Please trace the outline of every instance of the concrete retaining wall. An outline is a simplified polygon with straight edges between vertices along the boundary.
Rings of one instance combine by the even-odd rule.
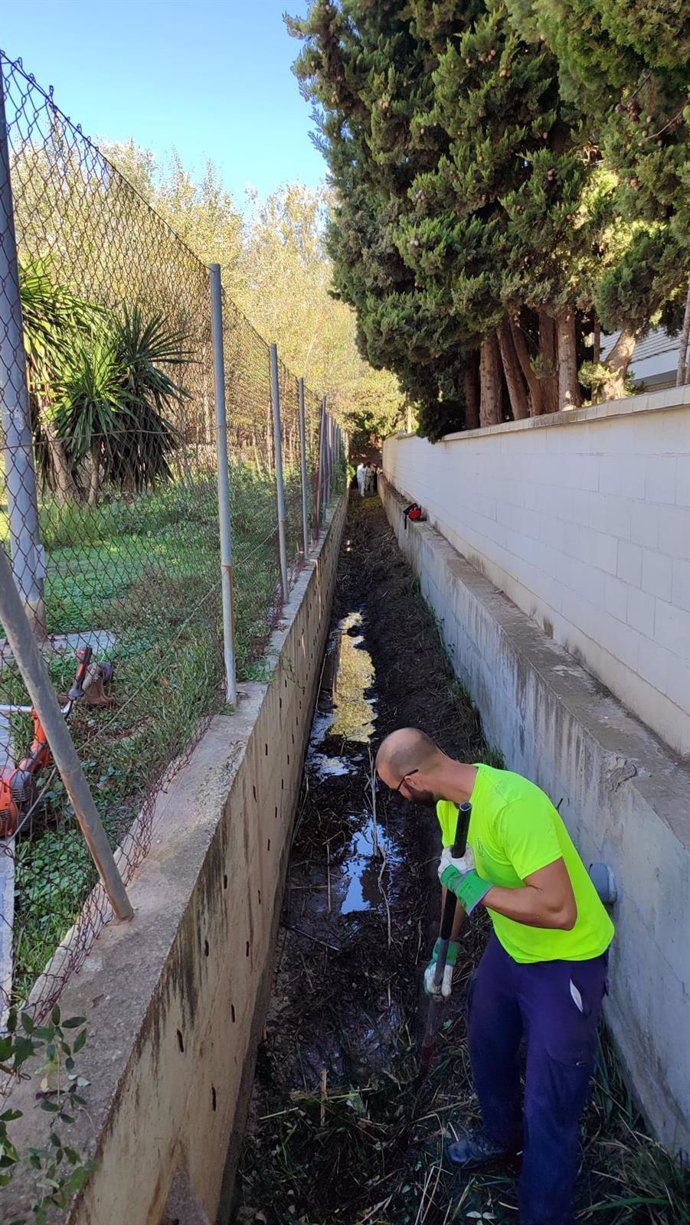
[[[507,766],[535,780],[557,803],[586,864],[603,859],[613,866],[620,895],[612,914],[618,929],[611,956],[611,990],[606,1007],[607,1019],[642,1108],[655,1132],[672,1149],[690,1150],[690,1047],[688,1043],[688,1001],[690,981],[690,769],[642,724],[630,715],[614,697],[473,566],[429,523],[403,525],[404,498],[382,477],[378,487],[401,548],[420,579],[422,594],[437,616],[454,668],[480,711],[488,741],[502,750]]]
[[[80,1072],[89,1079],[88,1112],[80,1114],[77,1137],[69,1142],[98,1158],[98,1167],[67,1218],[74,1225],[155,1225],[173,1219],[180,1225],[228,1219],[232,1187],[260,1035],[271,986],[274,949],[292,821],[295,813],[330,613],[346,505],[342,500],[321,540],[318,553],[298,580],[269,649],[270,682],[241,685],[237,714],[216,717],[160,805],[152,849],[128,888],[136,916],[130,924],[110,924],[99,937],[79,974],[71,981],[62,1000],[63,1015],[86,1015],[89,1023],[89,1040],[80,1060]],[[34,1082],[14,1093],[10,1103],[26,1110],[18,1144],[44,1143],[37,1132],[49,1119],[33,1109]],[[27,1202],[18,1189],[4,1210],[25,1208]]]
[[[448,436],[434,446],[416,436],[393,437],[384,446],[384,470],[396,488],[427,508],[430,521],[472,562],[677,751],[690,754],[690,386],[544,417]]]

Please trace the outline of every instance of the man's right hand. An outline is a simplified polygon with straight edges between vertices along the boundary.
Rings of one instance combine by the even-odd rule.
[[[441,998],[445,1001],[451,996],[453,971],[457,961],[459,950],[459,943],[455,941],[450,941],[440,991],[436,988],[435,981],[436,963],[441,943],[440,937],[435,944],[431,960],[424,973],[424,989],[426,994],[433,998]]]

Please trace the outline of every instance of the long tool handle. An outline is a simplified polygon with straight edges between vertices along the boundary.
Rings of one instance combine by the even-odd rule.
[[[443,979],[457,903],[456,896],[451,890],[447,890],[443,909],[439,936],[441,942],[436,962],[434,977],[434,985],[440,993]],[[459,858],[463,856],[466,849],[472,806],[470,802],[466,802],[459,806],[455,837],[452,849],[453,858]]]

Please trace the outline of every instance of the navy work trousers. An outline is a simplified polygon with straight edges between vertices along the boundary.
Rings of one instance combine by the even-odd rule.
[[[607,976],[607,953],[587,961],[557,961],[520,964],[511,958],[493,934],[472,981],[469,1014],[469,1047],[472,1070],[486,1132],[496,1142],[508,1148],[523,1149],[522,1169],[519,1186],[520,1225],[573,1225],[573,1193],[578,1161],[578,1130],[596,1057],[596,1033]],[[526,1042],[526,1068],[524,1106],[521,1110],[519,1047],[523,1036]]]

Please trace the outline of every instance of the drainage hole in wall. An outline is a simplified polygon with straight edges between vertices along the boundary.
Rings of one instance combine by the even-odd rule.
[[[184,1044],[182,1032],[178,1028],[177,1032],[177,1036],[178,1046],[181,1053],[184,1053]]]
[[[290,763],[290,756],[291,755],[287,754],[287,763],[288,767]]]
[[[278,808],[277,806],[275,807],[274,818],[277,819],[278,815]]]
[[[246,957],[248,958],[250,954],[250,944],[248,940],[246,943]]]
[[[261,892],[260,890],[257,890],[258,898],[258,904],[262,906],[262,901]]]
[[[214,1086],[212,1086],[211,1089],[212,1111],[216,1112],[217,1106],[216,1091]]]
[[[268,746],[266,742],[265,745],[265,755],[268,756]]]
[[[253,794],[253,798],[256,802],[257,799],[256,788],[253,784],[252,789]]]
[[[236,1017],[234,1005],[231,1004],[231,1018],[233,1023],[237,1022],[236,1021]]]
[[[282,709],[282,705],[283,705],[282,701],[282,697],[279,697],[279,709],[283,710]]]
[[[267,841],[267,851],[270,851],[271,843],[270,837]]]
[[[284,790],[284,779],[281,779],[281,791]]]
[[[223,888],[227,890],[228,882],[228,878],[227,874],[224,874],[223,879]]]
[[[204,939],[204,953],[207,958],[209,955],[210,948],[208,939]]]

